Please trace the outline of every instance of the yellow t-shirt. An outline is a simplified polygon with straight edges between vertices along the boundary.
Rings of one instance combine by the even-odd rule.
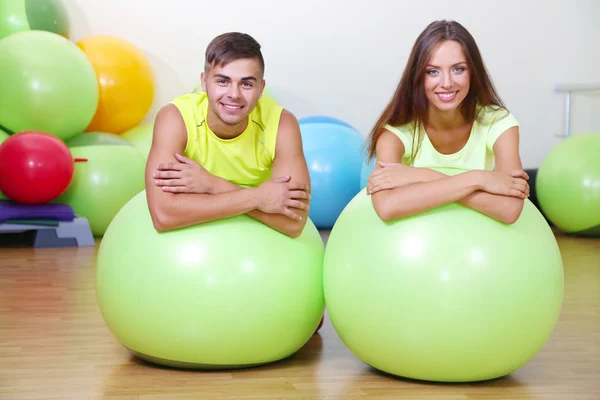
[[[221,139],[210,130],[207,121],[208,100],[205,92],[195,92],[176,97],[171,103],[177,107],[183,118],[187,132],[187,142],[184,152],[185,156],[197,162],[212,174],[239,185],[248,186],[257,186],[270,179],[275,155],[275,148],[282,107],[269,97],[263,96],[259,99],[256,106],[249,116],[248,126],[242,134],[232,139]]]
[[[434,147],[426,134],[422,130],[422,140],[413,164],[414,167],[433,168],[439,167],[456,168],[467,170],[493,170],[495,163],[493,148],[495,142],[501,134],[510,128],[519,125],[517,119],[505,109],[494,109],[490,107],[484,107],[473,124],[469,138],[465,146],[457,152],[452,154],[441,154]],[[413,150],[413,124],[408,124],[403,126],[397,127],[386,125],[385,128],[397,135],[403,143],[405,148],[405,153],[402,160],[403,164],[409,164]]]

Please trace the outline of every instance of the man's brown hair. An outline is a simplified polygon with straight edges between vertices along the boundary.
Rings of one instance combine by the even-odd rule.
[[[230,32],[219,35],[210,42],[206,50],[205,57],[205,71],[208,71],[211,67],[218,66],[223,66],[235,60],[247,58],[253,58],[258,60],[260,64],[262,72],[264,73],[264,61],[260,44],[251,36],[247,34],[238,32]]]

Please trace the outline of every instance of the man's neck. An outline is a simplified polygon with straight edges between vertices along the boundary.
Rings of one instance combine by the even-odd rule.
[[[209,108],[207,115],[207,123],[210,130],[218,137],[222,139],[232,139],[242,134],[248,125],[249,118],[248,117],[243,121],[235,125],[231,125],[223,123]]]

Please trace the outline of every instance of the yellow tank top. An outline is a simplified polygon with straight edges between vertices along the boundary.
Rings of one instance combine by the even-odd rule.
[[[413,166],[427,168],[445,167],[450,168],[458,168],[466,170],[493,170],[495,165],[495,158],[493,150],[494,145],[499,136],[511,127],[519,126],[517,119],[506,110],[489,107],[479,108],[479,118],[474,123],[468,140],[465,146],[457,152],[452,154],[442,154],[436,150],[421,126],[422,141],[415,158]],[[397,135],[404,144],[405,153],[401,162],[408,165],[413,154],[413,123],[398,127],[386,125],[385,128]]]
[[[259,99],[256,106],[249,116],[249,124],[242,134],[232,139],[221,139],[210,130],[207,121],[208,100],[205,92],[195,92],[176,97],[170,102],[177,107],[181,114],[187,130],[187,142],[184,152],[185,156],[197,162],[212,174],[239,185],[248,186],[257,186],[269,179],[271,175],[273,161],[275,157],[275,148],[278,129],[282,108],[271,98],[263,96]]]

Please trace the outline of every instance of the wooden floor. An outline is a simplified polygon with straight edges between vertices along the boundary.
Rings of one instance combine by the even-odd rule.
[[[519,371],[505,378],[476,384],[434,384],[400,379],[379,373],[355,358],[343,345],[328,320],[306,346],[290,359],[264,367],[232,372],[195,372],[160,368],[134,360],[114,339],[106,328],[97,306],[94,288],[94,268],[95,248],[42,249],[18,248],[0,248],[0,399],[56,399],[69,400],[110,399],[114,400],[240,399],[398,399],[443,400],[489,399],[600,400],[600,240],[558,237],[565,267],[565,299],[559,323],[551,339],[539,355]]]

